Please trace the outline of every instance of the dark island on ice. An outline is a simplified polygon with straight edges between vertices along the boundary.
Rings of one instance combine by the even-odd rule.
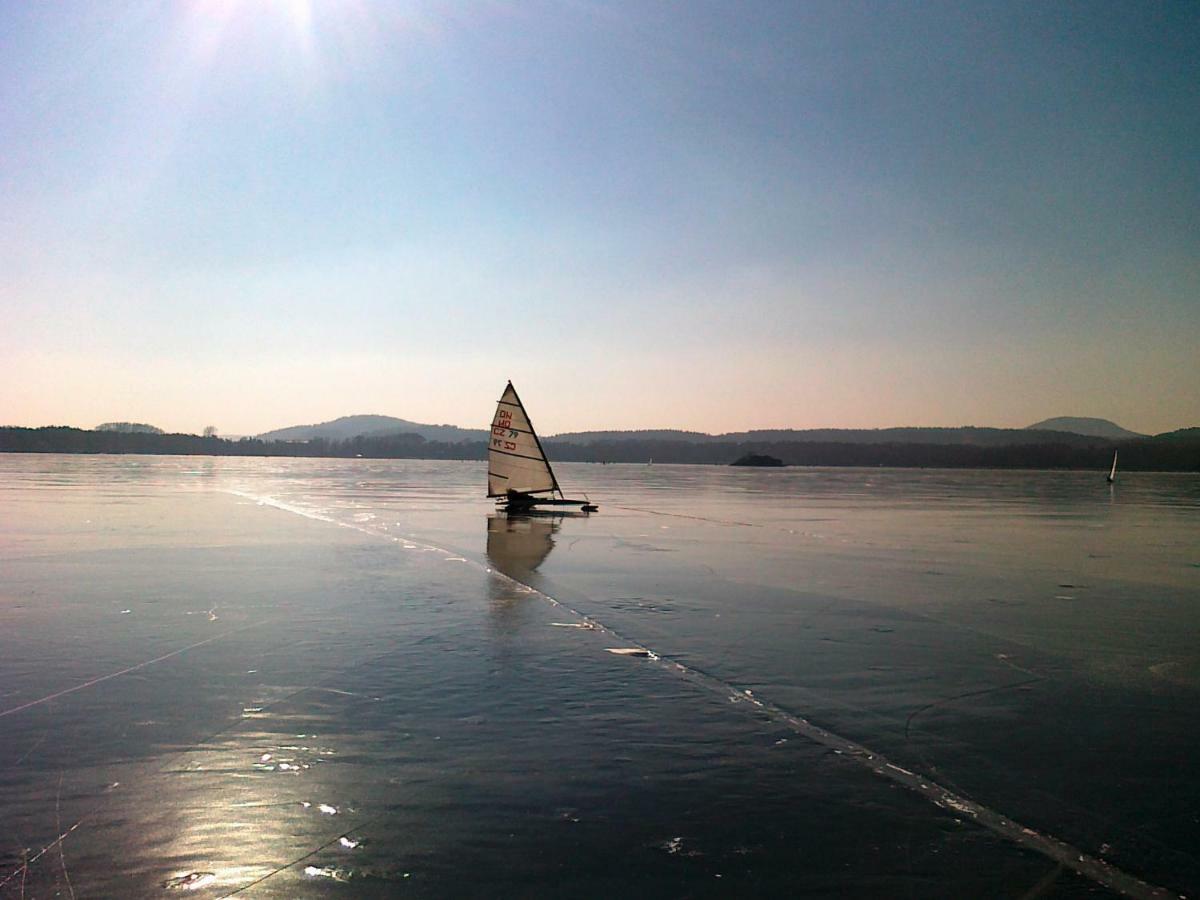
[[[756,467],[781,467],[786,466],[784,462],[777,458],[766,454],[752,453],[748,453],[743,455],[731,463],[732,466]]]

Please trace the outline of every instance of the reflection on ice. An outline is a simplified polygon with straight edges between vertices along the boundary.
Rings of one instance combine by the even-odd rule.
[[[497,570],[518,581],[525,579],[543,563],[554,547],[554,537],[559,531],[562,515],[537,517],[497,514],[486,518],[487,529],[486,554]]]

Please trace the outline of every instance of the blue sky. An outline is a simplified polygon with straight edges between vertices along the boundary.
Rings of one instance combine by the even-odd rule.
[[[366,411],[472,426],[486,421],[506,379],[513,378],[543,431],[674,426],[715,432],[760,427],[1023,424],[1051,415],[1097,415],[1149,433],[1200,423],[1200,7],[1190,3],[445,3],[350,0],[196,0],[172,3],[0,3],[0,359],[0,423],[32,425],[141,420],[174,430],[246,433]]]

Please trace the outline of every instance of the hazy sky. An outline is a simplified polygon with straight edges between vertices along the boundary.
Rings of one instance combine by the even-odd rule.
[[[511,377],[542,431],[674,426],[715,432],[760,427],[1025,424],[1052,415],[1097,415],[1146,433],[1200,424],[1200,3],[920,2],[427,2],[419,0],[206,0],[125,3],[0,1],[0,424],[91,426],[112,419],[145,421],[170,430],[252,433],[359,412],[482,427]]]

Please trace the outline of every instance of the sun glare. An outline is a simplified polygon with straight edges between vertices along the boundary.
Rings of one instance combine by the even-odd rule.
[[[305,50],[311,50],[312,40],[312,5],[311,0],[262,0],[264,6],[271,8],[290,23],[298,41]]]
[[[312,50],[313,30],[313,0],[201,0],[193,6],[194,17],[216,25],[222,32],[240,22],[267,28],[282,26],[292,33],[297,43],[307,52]]]

